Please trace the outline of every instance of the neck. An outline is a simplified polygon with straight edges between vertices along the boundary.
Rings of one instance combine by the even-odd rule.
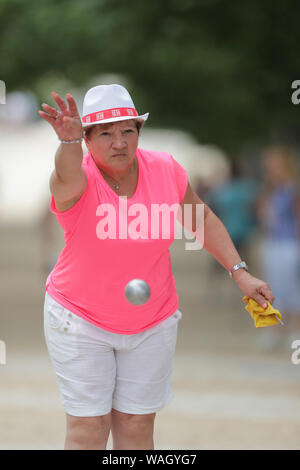
[[[113,179],[115,183],[120,183],[124,180],[130,175],[133,174],[136,168],[137,164],[137,157],[135,156],[133,160],[133,162],[131,162],[129,166],[124,169],[121,170],[110,167],[106,167],[106,166],[103,167],[97,164],[94,158],[91,153],[91,155],[96,165],[103,176],[103,177],[107,176],[112,179]]]

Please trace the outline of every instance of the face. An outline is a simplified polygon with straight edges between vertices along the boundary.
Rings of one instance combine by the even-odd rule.
[[[111,123],[95,125],[88,137],[85,137],[85,142],[95,161],[98,165],[104,169],[122,170],[128,168],[132,163],[135,157],[138,141],[139,134],[134,120],[125,120]]]

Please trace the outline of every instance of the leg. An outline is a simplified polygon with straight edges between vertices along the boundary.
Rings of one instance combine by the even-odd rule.
[[[109,343],[111,335],[82,319],[52,300],[49,297],[45,305],[45,338],[51,360],[54,367],[63,405],[66,415],[66,426],[65,449],[106,449],[110,428],[112,397],[115,384],[116,366],[113,348]]]
[[[154,431],[154,422],[156,413],[146,414],[128,414],[112,409],[111,414],[111,427],[113,439],[113,450],[149,450],[154,449],[153,433]]]
[[[116,383],[113,396],[111,413],[112,417],[111,428],[113,440],[114,450],[137,449],[149,450],[154,449],[153,434],[156,413],[168,404],[174,396],[171,387],[173,360],[177,336],[177,324],[182,315],[179,309],[171,316],[152,328],[127,338],[127,344],[120,349],[116,351],[117,370]]]
[[[67,429],[64,450],[106,450],[107,442],[109,436],[111,423],[111,413],[102,416],[88,417],[79,417],[70,415],[66,413],[66,421]]]

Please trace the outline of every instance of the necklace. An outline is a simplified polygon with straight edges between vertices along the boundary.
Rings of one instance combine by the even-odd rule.
[[[115,189],[119,189],[120,187],[119,183],[114,184],[113,182],[113,185]]]
[[[112,183],[114,188],[117,190],[120,188],[120,184],[118,182],[116,183]],[[135,163],[133,163],[133,165],[131,167],[130,172],[132,168],[133,169],[134,169]],[[114,178],[109,175],[110,178],[113,179],[114,179]]]

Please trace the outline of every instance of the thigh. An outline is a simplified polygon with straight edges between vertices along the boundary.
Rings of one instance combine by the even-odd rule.
[[[130,337],[128,337],[127,347],[116,351],[117,374],[112,406],[116,410],[124,413],[137,414],[149,414],[157,412],[169,403],[174,396],[171,386],[171,382],[174,356],[177,338],[178,321],[182,315],[178,309],[173,315],[154,327]]]
[[[90,324],[59,304],[46,293],[44,312],[44,328],[46,343],[51,361],[54,368],[65,412],[73,416],[101,416],[110,412],[112,405],[112,396],[115,384],[116,370],[116,365],[114,351],[105,336],[105,332]]]

